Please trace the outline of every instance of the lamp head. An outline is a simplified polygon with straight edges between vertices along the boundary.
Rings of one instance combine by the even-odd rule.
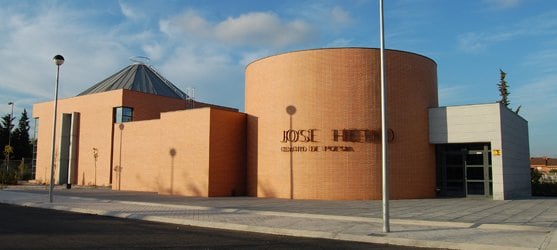
[[[59,66],[63,64],[64,62],[64,57],[61,55],[56,55],[53,57],[53,61],[55,65]]]
[[[292,105],[290,105],[286,107],[286,110],[287,114],[292,115],[294,115],[296,112],[296,107]]]

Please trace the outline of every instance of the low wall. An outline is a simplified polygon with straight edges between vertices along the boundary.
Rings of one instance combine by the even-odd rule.
[[[233,194],[238,195],[245,193],[245,114],[229,111],[210,108],[201,108],[188,110],[162,113],[160,119],[144,121],[115,124],[113,167],[115,171],[113,189],[143,191],[150,191],[166,194],[192,196],[228,196]],[[121,173],[117,167],[121,165]]]

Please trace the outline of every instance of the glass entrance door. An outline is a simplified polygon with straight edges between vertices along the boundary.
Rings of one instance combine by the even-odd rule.
[[[483,149],[468,149],[465,159],[465,181],[466,183],[465,188],[466,192],[466,196],[470,197],[475,196],[492,196],[492,179],[491,156],[491,152],[488,146],[484,144]]]
[[[490,144],[486,143],[470,143],[468,144],[441,144],[436,146],[437,156],[437,188],[438,196],[449,197],[487,197],[492,196],[492,180],[491,155]]]

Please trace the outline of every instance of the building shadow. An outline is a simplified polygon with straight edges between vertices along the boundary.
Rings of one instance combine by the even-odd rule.
[[[259,131],[258,122],[258,117],[248,114],[246,126],[247,126],[247,139],[246,144],[247,158],[246,185],[246,192],[248,196],[252,196],[257,197],[258,195],[258,129]]]
[[[293,144],[292,140],[289,140],[289,154],[290,178],[290,199],[294,199],[294,175],[293,156],[293,149],[292,151]],[[296,112],[297,111],[295,106],[291,105],[290,105],[286,107],[286,112],[289,116],[289,131],[293,131],[293,116]]]
[[[175,148],[171,148],[169,151],[170,157],[171,157],[170,174],[170,194],[174,194],[174,171],[175,165],[174,163],[175,157],[177,153]]]
[[[115,166],[114,170],[117,174],[118,178],[118,190],[121,190],[121,186],[122,170],[123,169],[122,164],[122,157],[123,137],[123,131],[125,127],[126,126],[122,123],[120,123],[118,127],[120,131],[119,142],[119,157],[118,164],[119,165]]]
[[[93,147],[92,149],[93,153],[94,165],[94,185],[96,188],[97,184],[97,164],[99,155],[98,150],[98,148]]]

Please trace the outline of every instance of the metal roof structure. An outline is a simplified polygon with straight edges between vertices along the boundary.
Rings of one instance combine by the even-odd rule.
[[[124,68],[116,73],[79,94],[77,95],[79,96],[109,91],[119,89],[124,89],[174,98],[185,99],[189,99],[189,96],[163,77],[151,67],[141,63],[134,63]]]

